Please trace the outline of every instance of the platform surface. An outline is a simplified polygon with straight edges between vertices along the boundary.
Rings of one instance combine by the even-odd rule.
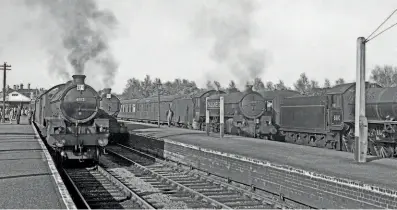
[[[369,157],[369,162],[362,164],[355,163],[353,153],[344,152],[326,149],[280,142],[226,135],[223,139],[219,138],[219,134],[212,134],[208,137],[205,132],[178,128],[170,128],[163,126],[159,129],[154,125],[145,125],[141,123],[132,123],[128,122],[126,125],[130,132],[140,133],[151,136],[193,145],[200,147],[248,157],[271,162],[276,164],[285,165],[334,177],[348,179],[393,190],[397,190],[397,160],[393,159],[379,159],[375,157]]]
[[[8,123],[0,124],[0,209],[58,209],[75,208],[73,203],[71,203],[70,196],[65,190],[63,183],[53,165],[48,159],[48,152],[44,146],[40,141],[33,128],[28,122],[27,117],[23,117],[19,125],[14,121],[12,125]]]

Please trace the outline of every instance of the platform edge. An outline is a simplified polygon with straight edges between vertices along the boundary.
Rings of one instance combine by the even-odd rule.
[[[36,128],[32,122],[31,126],[35,133],[35,136],[41,147],[43,151],[47,161],[50,170],[54,181],[58,188],[58,190],[60,194],[66,208],[69,209],[77,209],[77,208],[66,187],[57,169],[56,168],[55,164],[52,159],[46,147],[42,141],[39,139],[41,139],[39,134]]]
[[[133,132],[129,132],[135,135],[157,140],[162,141],[168,143],[177,145],[192,149],[209,153],[238,160],[247,162],[272,168],[309,177],[313,179],[323,180],[354,188],[370,191],[392,197],[397,198],[397,191],[390,189],[369,184],[366,184],[362,182],[344,178],[340,178],[319,173],[305,170],[286,165],[276,164],[270,162],[265,160],[260,160],[255,158],[251,158],[246,156],[228,153],[207,148],[200,147],[195,145],[184,143],[179,142],[165,138],[157,137],[151,135]]]

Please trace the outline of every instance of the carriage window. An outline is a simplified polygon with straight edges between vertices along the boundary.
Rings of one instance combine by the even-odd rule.
[[[341,106],[341,95],[332,95],[332,108],[340,108]]]
[[[132,104],[132,109],[133,107],[132,112],[136,113],[135,112],[136,110],[135,109],[135,104]]]

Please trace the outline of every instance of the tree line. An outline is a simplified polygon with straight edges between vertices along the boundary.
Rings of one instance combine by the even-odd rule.
[[[119,97],[123,99],[142,98],[153,96],[157,96],[159,90],[161,95],[193,94],[199,91],[212,89],[225,91],[228,92],[237,92],[241,91],[236,86],[235,81],[231,80],[225,88],[217,81],[207,81],[205,88],[199,88],[194,81],[192,81],[185,79],[176,79],[172,81],[161,81],[161,79],[157,78],[152,79],[148,74],[142,81],[136,78],[128,79],[127,84],[123,92]],[[321,84],[317,81],[308,77],[306,73],[302,73],[296,82],[294,83],[292,88],[285,85],[281,79],[276,83],[269,81],[265,82],[259,77],[254,79],[253,84],[253,89],[257,91],[268,90],[270,91],[275,90],[294,90],[306,95],[313,95],[324,89],[337,85],[344,84],[345,80],[342,78],[337,79],[332,83],[329,79],[325,79]],[[384,87],[393,87],[397,86],[397,68],[389,65],[377,66],[371,71],[370,80]]]

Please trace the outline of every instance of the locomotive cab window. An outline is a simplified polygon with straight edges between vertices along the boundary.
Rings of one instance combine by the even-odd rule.
[[[331,100],[332,109],[333,108],[341,108],[341,95],[332,95]]]

